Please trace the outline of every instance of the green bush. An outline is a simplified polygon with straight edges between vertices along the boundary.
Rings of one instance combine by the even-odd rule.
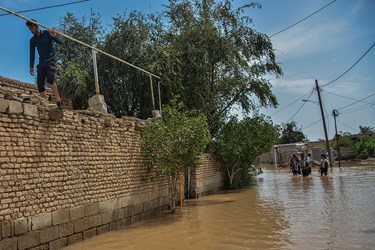
[[[357,158],[362,159],[366,159],[371,156],[374,156],[375,144],[375,138],[371,136],[361,136],[358,141],[354,143],[354,148],[356,155]]]

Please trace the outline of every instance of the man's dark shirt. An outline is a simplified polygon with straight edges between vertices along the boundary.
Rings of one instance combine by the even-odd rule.
[[[52,41],[54,41],[58,44],[61,44],[61,41],[55,37],[51,36],[49,31],[45,30],[41,31],[40,37],[35,35],[30,39],[30,68],[34,68],[35,54],[35,47],[37,48],[39,56],[39,63],[46,63],[51,61],[55,61],[55,52],[54,47]]]

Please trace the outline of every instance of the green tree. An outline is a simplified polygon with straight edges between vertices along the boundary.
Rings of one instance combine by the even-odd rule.
[[[355,152],[357,158],[362,159],[366,159],[371,156],[374,156],[375,154],[375,138],[374,136],[370,136],[366,135],[365,136],[361,136],[354,144],[354,148]]]
[[[251,177],[261,173],[261,169],[253,166],[254,161],[256,157],[270,150],[272,146],[279,138],[279,128],[273,124],[270,120],[263,115],[258,115],[251,118],[245,118],[240,121],[234,117],[229,120],[219,132],[217,136],[212,142],[210,146],[211,150],[217,157],[225,177],[226,186],[230,188],[239,188],[247,185],[251,182]]]
[[[160,45],[161,34],[163,34],[162,25],[159,19],[153,15],[145,15],[136,11],[132,11],[128,14],[119,15],[113,19],[113,24],[112,29],[105,37],[103,45],[103,49],[107,52],[150,72],[157,74],[161,73],[159,64],[164,62],[163,55],[163,49]],[[99,70],[101,73],[100,79],[105,83],[106,87],[103,91],[104,96],[111,96],[106,100],[112,111],[117,116],[125,115],[144,119],[151,117],[152,106],[150,90],[150,79],[148,75],[134,68],[105,56],[100,56],[98,59]],[[157,83],[157,79],[153,78],[153,84]],[[153,92],[157,93],[156,87]]]
[[[300,142],[306,139],[306,137],[300,129],[298,129],[295,121],[290,121],[292,122],[287,123],[283,126],[281,138],[280,136],[280,143],[283,144],[293,143]]]
[[[91,50],[69,39],[64,39],[62,46],[56,46],[58,57],[58,65],[60,70],[57,81],[60,85],[60,88],[63,95],[71,97],[73,101],[73,108],[78,109],[87,109],[89,97],[95,94],[95,85],[93,69],[92,53]],[[100,20],[100,16],[91,12],[89,17],[83,17],[79,19],[72,14],[68,12],[64,17],[60,19],[60,23],[58,29],[63,33],[90,45],[98,47],[100,43],[101,36],[103,33]]]
[[[238,108],[243,115],[248,115],[258,107],[277,106],[277,100],[271,90],[272,86],[268,80],[270,75],[281,76],[282,72],[277,63],[271,41],[267,36],[254,30],[251,18],[243,13],[248,9],[262,7],[255,2],[235,8],[232,0],[217,1],[213,0],[169,0],[164,11],[148,15],[133,11],[126,15],[115,17],[112,29],[103,36],[99,17],[93,14],[89,19],[79,20],[69,13],[63,18],[60,30],[73,37],[100,48],[120,58],[162,77],[161,91],[163,104],[167,104],[174,95],[178,94],[187,107],[196,110],[207,117],[212,136],[219,130],[234,108]],[[145,74],[105,56],[98,55],[98,62],[101,90],[111,111],[117,116],[124,115],[146,118],[151,116],[150,78]],[[63,87],[73,98],[76,107],[86,108],[88,98],[94,91],[91,56],[91,52],[79,45],[70,42],[58,53],[63,56],[60,63],[63,70],[61,80]]]
[[[211,0],[200,0],[186,1],[170,0],[164,15],[168,29],[164,35],[167,51],[173,52],[174,57],[172,61],[168,62],[167,70],[163,74],[163,84],[172,93],[179,93],[187,107],[195,109],[207,116],[210,129],[213,135],[217,132],[234,107],[239,107],[243,114],[249,114],[257,106],[277,106],[277,101],[271,90],[271,85],[267,76],[274,74],[278,77],[282,74],[281,68],[277,65],[271,41],[267,36],[252,29],[252,20],[247,16],[243,14],[245,9],[261,7],[255,3],[247,4],[238,8],[234,8],[232,0],[217,1]]]
[[[374,127],[368,126],[359,126],[360,132],[362,134],[368,134],[375,133],[375,131]]]
[[[175,207],[177,184],[179,177],[190,169],[199,166],[200,157],[210,140],[210,136],[207,124],[206,119],[203,115],[196,115],[194,111],[186,111],[182,102],[172,101],[170,106],[165,106],[163,110],[163,118],[155,118],[142,132],[142,145],[143,151],[150,161],[149,170],[151,179],[161,175],[167,175],[169,179],[170,199],[170,204],[171,212],[175,212]]]

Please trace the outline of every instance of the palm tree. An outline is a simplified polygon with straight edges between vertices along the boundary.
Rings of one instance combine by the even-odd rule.
[[[373,127],[369,126],[359,126],[360,132],[360,134],[370,134],[375,132],[375,129]]]

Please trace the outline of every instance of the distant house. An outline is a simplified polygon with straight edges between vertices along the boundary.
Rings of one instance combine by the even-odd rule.
[[[320,156],[325,150],[326,146],[325,141],[316,141],[312,142],[301,142],[297,143],[285,144],[274,145],[269,153],[263,154],[259,160],[264,163],[269,163],[273,164],[278,167],[283,166],[288,166],[289,164],[290,158],[292,154],[296,154],[299,156],[303,153],[306,155],[311,153],[313,161],[314,160],[320,161]]]

